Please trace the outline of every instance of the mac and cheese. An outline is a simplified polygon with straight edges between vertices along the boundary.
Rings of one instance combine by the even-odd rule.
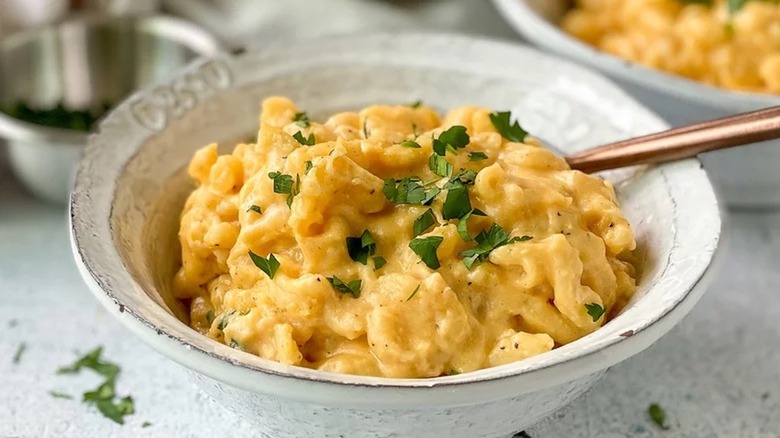
[[[173,282],[177,297],[190,301],[191,327],[220,342],[275,361],[333,372],[392,377],[430,377],[496,366],[543,353],[596,330],[625,304],[635,290],[635,267],[629,262],[635,243],[629,224],[620,212],[612,186],[602,179],[570,170],[566,162],[545,149],[509,120],[509,115],[469,106],[452,110],[443,120],[427,106],[371,106],[359,112],[337,113],[321,124],[309,120],[290,100],[277,97],[263,101],[257,144],[239,144],[231,154],[219,156],[214,143],[196,152],[188,171],[199,185],[188,198],[181,219],[182,265]]]
[[[715,0],[711,2],[672,0],[577,0],[577,6],[563,20],[562,27],[572,35],[600,49],[625,59],[716,86],[734,90],[764,93],[780,94],[780,3],[773,1],[728,2],[724,0]]]

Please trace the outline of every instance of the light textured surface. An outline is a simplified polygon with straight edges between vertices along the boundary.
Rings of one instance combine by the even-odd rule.
[[[188,381],[182,368],[149,349],[110,317],[83,286],[70,255],[65,212],[31,199],[6,175],[0,176],[0,289],[4,303],[0,307],[0,436],[45,437],[136,437],[141,431],[147,436],[220,436],[228,429],[236,436],[252,436],[252,428],[199,393]],[[533,437],[780,437],[780,306],[780,273],[776,268],[780,245],[780,212],[770,213],[739,213],[732,215],[731,246],[713,287],[684,322],[654,346],[614,368],[583,397],[542,424],[528,430]],[[47,392],[56,389],[77,396],[99,381],[92,375],[56,376],[55,369],[96,345],[104,345],[107,357],[124,367],[117,387],[120,394],[133,394],[137,411],[123,427],[114,424],[77,400],[54,399]],[[663,434],[650,422],[645,413],[648,402],[661,402],[670,416],[672,428]],[[28,344],[19,364],[13,364],[11,358],[21,342]],[[153,424],[142,430],[144,420]]]
[[[0,164],[0,332],[0,437],[165,436],[222,436],[229,430],[232,436],[253,436],[251,427],[200,394],[187,380],[183,369],[151,350],[112,319],[83,286],[70,256],[65,213],[34,201],[6,176]],[[612,369],[587,395],[546,422],[529,430],[533,437],[780,437],[780,297],[780,273],[776,268],[780,247],[780,213],[738,214],[733,217],[731,247],[711,291],[683,324],[647,351]],[[117,426],[80,402],[52,398],[46,393],[52,389],[76,395],[99,382],[95,376],[56,376],[56,368],[97,345],[105,345],[108,358],[124,366],[117,388],[120,394],[133,394],[138,412],[123,426]],[[492,35],[511,35],[497,17],[471,21],[461,15],[448,28]],[[646,418],[646,406],[653,401],[663,404],[671,418],[672,430],[662,433]],[[11,358],[20,342],[28,346],[19,364],[13,365]],[[478,27],[462,25],[466,21],[478,23]],[[144,420],[153,424],[142,430]]]

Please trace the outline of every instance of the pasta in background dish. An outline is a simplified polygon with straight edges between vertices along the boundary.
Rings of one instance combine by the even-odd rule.
[[[701,1],[683,0],[576,0],[576,7],[563,20],[562,27],[572,35],[600,49],[625,59],[716,86],[739,91],[780,94],[780,2],[773,0],[728,1],[724,0]]]
[[[393,377],[430,377],[471,371],[524,359],[573,341],[599,328],[626,303],[635,290],[635,268],[629,261],[636,243],[609,182],[570,169],[565,161],[542,147],[510,119],[510,115],[470,106],[451,110],[442,121],[436,111],[423,105],[371,106],[357,113],[347,112],[333,115],[324,124],[314,123],[287,98],[275,97],[263,101],[257,144],[239,144],[231,154],[219,156],[213,143],[194,155],[188,171],[199,185],[188,198],[181,219],[182,265],[173,282],[176,296],[190,302],[192,328],[232,347],[280,362],[332,372]]]

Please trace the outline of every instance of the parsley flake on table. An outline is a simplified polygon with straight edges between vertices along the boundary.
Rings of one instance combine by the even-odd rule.
[[[51,397],[55,398],[72,400],[74,398],[72,395],[58,391],[50,390],[48,393]]]
[[[22,342],[18,346],[16,351],[12,359],[12,364],[16,364],[20,363],[22,357],[26,349],[27,348],[26,343]]]
[[[468,156],[470,161],[480,161],[488,159],[488,157],[485,153],[481,152],[470,152]]]
[[[116,377],[120,371],[118,366],[109,362],[103,362],[100,358],[102,351],[102,347],[99,347],[89,352],[72,364],[68,366],[60,367],[57,371],[58,374],[71,374],[79,372],[83,368],[91,369],[101,375],[111,378]]]
[[[531,438],[531,437],[528,433],[524,431],[521,431],[517,433],[511,438]]]
[[[119,367],[115,364],[101,360],[102,348],[99,347],[91,351],[71,365],[59,368],[58,374],[75,373],[86,367],[107,378],[104,382],[92,391],[88,391],[83,394],[82,401],[88,404],[94,404],[104,416],[119,424],[124,424],[124,417],[135,413],[133,399],[129,396],[120,398],[115,391],[116,380],[120,371]]]
[[[417,286],[407,298],[405,301],[407,302],[411,300],[417,294],[420,289],[421,285],[419,283]]]
[[[352,260],[360,263],[366,265],[369,257],[374,255],[376,251],[376,243],[368,230],[365,230],[360,237],[346,237],[346,245],[349,255]]]
[[[374,263],[374,269],[377,270],[381,269],[387,262],[386,259],[380,256],[377,256],[372,259]]]
[[[470,270],[474,265],[485,261],[492,251],[502,246],[513,243],[531,240],[532,236],[526,236],[509,238],[509,234],[501,227],[497,224],[493,223],[490,229],[481,231],[475,238],[477,246],[471,249],[461,252],[461,256],[466,267]]]
[[[409,246],[421,259],[430,269],[437,269],[441,266],[436,251],[443,241],[443,237],[439,236],[431,236],[424,238],[414,238],[409,244]]]
[[[444,156],[447,150],[454,152],[458,149],[466,147],[469,143],[470,139],[465,126],[455,125],[440,134],[438,138],[432,141],[432,146],[435,153],[440,156]]]
[[[142,428],[146,428],[152,426],[152,423],[148,421],[144,421],[141,426]]]
[[[347,282],[346,283],[334,275],[333,277],[327,277],[327,280],[336,291],[347,294],[351,294],[354,298],[358,298],[360,295],[360,291],[362,283],[360,279]]]
[[[276,258],[273,253],[269,254],[268,258],[264,258],[260,256],[249,250],[249,255],[253,263],[265,273],[267,274],[270,279],[273,279],[280,265],[279,261]]]
[[[251,205],[247,211],[247,212],[252,211],[259,214],[262,214],[261,208],[257,205]]]
[[[305,128],[309,127],[310,125],[310,120],[306,112],[296,112],[293,118],[293,122],[300,127]]]
[[[413,237],[416,237],[423,233],[436,223],[435,216],[433,212],[430,208],[420,216],[414,221],[413,226]]]
[[[499,112],[491,113],[489,117],[493,125],[500,134],[506,139],[513,142],[523,142],[528,134],[519,124],[517,121],[511,124],[511,112],[507,111],[508,112]]]
[[[666,423],[666,413],[664,409],[657,403],[653,403],[648,406],[648,414],[653,422],[663,430],[667,430],[669,427]]]
[[[312,146],[316,144],[315,138],[313,133],[310,133],[308,137],[304,137],[301,131],[299,131],[294,134],[293,133],[293,138],[299,143],[302,145],[307,146]]]
[[[410,107],[414,109],[420,108],[423,104],[424,103],[420,100],[418,100],[408,105]]]
[[[591,317],[594,322],[598,321],[602,316],[605,312],[606,309],[600,305],[596,303],[591,303],[589,304],[585,304],[585,309],[586,307],[587,312]]]
[[[457,227],[457,231],[460,236],[464,241],[468,242],[473,240],[468,231],[468,220],[472,215],[479,216],[487,216],[485,213],[478,209],[472,209],[462,217],[459,220]]]
[[[384,181],[383,192],[386,198],[391,202],[395,204],[416,204],[427,205],[442,191],[437,187],[426,188],[420,184],[419,179],[407,177],[400,180],[390,178]]]
[[[407,148],[412,148],[417,149],[421,148],[421,145],[415,141],[409,140],[408,140],[401,142],[400,145]]]
[[[429,158],[428,165],[430,170],[435,174],[444,177],[451,177],[454,170],[454,166],[450,163],[443,157],[436,154],[432,154]]]

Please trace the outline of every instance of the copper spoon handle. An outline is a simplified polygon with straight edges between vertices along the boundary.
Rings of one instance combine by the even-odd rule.
[[[780,138],[780,105],[765,109],[673,129],[658,133],[616,142],[565,157],[572,168],[588,173],[640,164],[658,163],[692,157],[704,152],[749,144],[762,141]]]

